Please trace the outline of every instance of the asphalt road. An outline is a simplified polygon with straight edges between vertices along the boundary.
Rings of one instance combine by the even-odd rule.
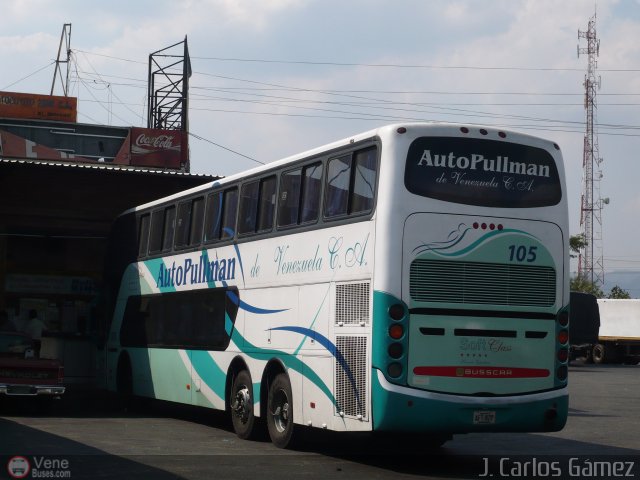
[[[0,478],[10,478],[8,469],[24,461],[13,456],[23,456],[32,468],[26,478],[34,478],[34,474],[55,476],[59,478],[239,479],[282,478],[327,479],[448,478],[479,478],[483,475],[501,478],[555,477],[560,478],[640,478],[640,366],[600,366],[577,364],[570,366],[570,416],[564,431],[547,434],[479,434],[457,435],[441,449],[426,450],[420,444],[359,434],[349,435],[314,431],[300,448],[292,451],[276,449],[266,438],[256,441],[238,440],[223,413],[157,402],[146,405],[141,411],[125,412],[113,405],[109,399],[73,392],[55,406],[50,414],[43,415],[30,402],[3,401],[0,406]],[[595,460],[621,463],[602,472],[594,471],[592,467]],[[567,462],[576,457],[572,466]]]

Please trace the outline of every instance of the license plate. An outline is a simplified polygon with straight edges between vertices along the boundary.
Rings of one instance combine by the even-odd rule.
[[[474,411],[473,416],[473,424],[480,425],[490,425],[496,423],[496,411],[480,410],[482,411]]]

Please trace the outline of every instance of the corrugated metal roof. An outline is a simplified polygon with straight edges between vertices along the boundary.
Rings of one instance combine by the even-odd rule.
[[[150,174],[183,176],[190,177],[200,177],[206,179],[218,179],[224,176],[220,176],[207,174],[196,174],[184,172],[155,169],[118,165],[112,165],[101,163],[94,164],[48,161],[29,159],[0,158],[0,164],[26,164],[54,168],[76,168],[98,170],[118,171],[125,172]]]

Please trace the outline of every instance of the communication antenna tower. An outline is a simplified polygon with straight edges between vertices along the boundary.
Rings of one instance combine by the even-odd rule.
[[[586,38],[586,47],[577,46],[578,57],[582,54],[588,55],[588,68],[584,83],[585,90],[586,132],[584,138],[583,169],[583,182],[581,200],[581,212],[580,223],[586,244],[579,257],[578,275],[600,287],[604,284],[604,265],[602,243],[602,211],[603,205],[609,202],[609,198],[601,199],[600,194],[600,181],[603,175],[600,167],[603,160],[599,154],[598,139],[595,125],[597,105],[596,100],[596,91],[601,85],[600,77],[596,77],[597,59],[599,55],[599,41],[596,34],[596,14],[589,21],[587,31],[578,30],[578,38]]]
[[[64,96],[68,96],[68,91],[70,68],[69,70],[70,63],[71,51],[70,47],[71,43],[71,23],[67,23],[63,25],[58,51],[50,95],[53,95],[57,77],[60,76],[60,81]],[[63,77],[61,69],[61,64],[66,64],[66,75]],[[65,46],[66,60],[61,59],[63,43]]]

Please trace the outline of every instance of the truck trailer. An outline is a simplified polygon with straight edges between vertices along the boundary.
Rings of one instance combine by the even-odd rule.
[[[595,364],[612,363],[630,363],[637,364],[640,360],[640,299],[597,299],[600,322],[598,341],[592,348],[592,359]]]

